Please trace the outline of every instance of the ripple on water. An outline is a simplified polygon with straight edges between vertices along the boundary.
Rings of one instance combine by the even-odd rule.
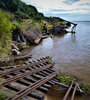
[[[77,29],[76,34],[72,34],[70,33],[63,35],[59,35],[55,36],[52,38],[48,38],[43,40],[40,44],[40,45],[37,46],[33,48],[30,52],[32,55],[33,53],[32,57],[37,58],[39,58],[43,56],[50,56],[52,57],[54,62],[56,63],[54,67],[57,69],[61,70],[62,71],[73,75],[83,79],[89,84],[90,84],[90,54],[90,30],[89,25],[90,27],[90,22],[75,22],[79,25],[77,25]],[[60,91],[56,94],[60,95],[56,97],[58,98],[56,99],[57,98],[53,96],[55,96],[56,92],[55,90],[52,89],[49,95],[47,95],[45,100],[56,100],[60,100],[60,98],[62,98],[63,93],[60,92],[62,91]],[[79,97],[77,96],[75,100],[90,100],[90,99],[87,98],[90,98],[90,97]],[[53,92],[55,91],[55,93]]]

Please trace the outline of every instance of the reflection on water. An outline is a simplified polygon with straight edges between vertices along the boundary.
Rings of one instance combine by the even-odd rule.
[[[78,77],[84,79],[89,85],[90,83],[90,77],[89,79],[90,73],[90,34],[90,30],[89,25],[90,27],[90,22],[75,22],[78,24],[76,34],[72,34],[70,33],[63,35],[57,35],[52,38],[48,38],[43,40],[40,45],[37,46],[33,48],[30,52],[32,55],[33,53],[33,57],[36,58],[44,56],[51,56],[54,62],[55,62],[55,66],[53,66],[57,69],[61,70],[61,71],[66,73],[71,74]],[[56,100],[56,99],[49,98],[49,99],[46,100]],[[85,100],[87,99],[77,99],[75,100]],[[58,100],[59,100],[61,99],[57,99]]]
[[[53,47],[53,39],[49,38],[47,38],[49,39],[44,41],[47,41],[43,43],[43,49],[46,49],[47,47],[47,50],[51,50]]]
[[[72,32],[71,37],[73,44],[75,42],[76,44],[76,35],[77,34],[73,33]]]
[[[53,86],[47,95],[46,93],[45,95],[45,99],[43,100],[63,100],[63,98],[67,90],[64,89],[57,86]],[[90,100],[90,96],[80,95],[79,95],[76,93],[74,100]],[[67,99],[67,100],[71,100],[72,92]]]

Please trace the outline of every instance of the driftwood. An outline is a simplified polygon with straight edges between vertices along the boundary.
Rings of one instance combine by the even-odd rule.
[[[26,60],[32,57],[30,56],[32,55],[24,55],[22,56],[16,56],[8,57],[7,59],[3,59],[3,61],[1,58],[0,62],[0,66],[4,66],[9,64],[11,62],[15,61]]]
[[[25,42],[21,43],[19,42],[13,41],[11,42],[17,45],[24,46],[27,44]]]
[[[17,56],[11,57],[9,58],[14,60],[12,61],[16,61],[25,60],[32,57],[30,56],[32,55],[25,55],[23,56]]]

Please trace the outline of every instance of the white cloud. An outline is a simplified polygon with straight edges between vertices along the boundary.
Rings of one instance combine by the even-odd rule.
[[[90,0],[80,0],[71,4],[71,5],[64,3],[64,2],[68,0],[21,0],[29,4],[31,4],[37,7],[38,11],[43,12],[45,15],[45,13],[58,14],[71,13],[86,14],[90,14]],[[57,10],[59,11],[53,11],[54,9]],[[61,11],[61,10],[65,10],[66,11]]]
[[[79,14],[87,14],[89,12],[86,10],[71,10],[73,11],[69,11],[57,12],[53,11],[52,14],[73,14],[71,13],[76,14],[74,13]]]

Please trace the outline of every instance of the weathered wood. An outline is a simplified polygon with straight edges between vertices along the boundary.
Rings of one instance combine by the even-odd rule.
[[[26,78],[16,81],[17,82],[26,86],[28,86],[33,83],[37,81],[33,79],[32,79],[29,77],[24,77]],[[36,89],[38,90],[42,91],[40,92],[48,93],[48,92],[50,88],[51,87],[49,87],[44,84],[38,88]],[[12,78],[12,76],[10,75],[6,75],[6,78]],[[28,80],[29,81],[24,81],[26,80]],[[16,73],[15,75],[17,75]],[[25,80],[24,80],[24,79],[25,79]]]
[[[39,75],[33,74],[32,76],[36,78],[41,79],[44,77]],[[46,83],[50,85],[54,85],[55,83],[50,80],[47,82]]]
[[[75,93],[78,85],[77,86],[77,82],[73,91],[73,93],[71,99],[72,100],[74,100]]]
[[[59,82],[57,82],[53,80],[50,81],[53,82],[55,84],[68,89],[70,87],[67,85],[63,84]],[[76,93],[77,92],[81,94],[85,91],[82,91],[82,92],[78,89],[76,89]],[[72,86],[72,91],[74,89]]]
[[[70,92],[73,85],[73,81],[70,86],[63,99],[63,100],[67,100],[67,98]]]
[[[8,60],[4,60],[0,61],[0,65],[1,67],[10,62],[15,61],[27,60],[27,59],[31,58],[31,55],[20,55],[22,56],[18,55],[20,56],[12,56],[8,58],[6,59]]]
[[[35,92],[32,92],[27,95],[29,96],[39,100],[44,100],[44,96],[40,94]],[[5,87],[14,91],[18,92],[23,89],[20,88],[20,87],[12,85],[9,85],[5,86]]]
[[[56,84],[61,86],[67,88],[68,90],[66,94],[64,99],[62,100],[66,100],[67,97],[70,91],[70,90],[74,90],[72,97],[72,100],[73,100],[74,96],[76,91],[80,93],[83,92],[80,89],[79,85],[78,84],[74,87],[76,88],[72,87],[72,83],[70,87],[67,85],[65,85],[59,82],[59,80],[56,76],[57,75],[55,71],[53,70],[52,69],[53,64],[48,63],[48,62],[49,58],[48,57],[46,58],[45,57],[41,58],[39,61],[38,59],[39,63],[38,65],[36,63],[38,62],[35,60],[33,60],[25,63],[22,67],[22,68],[19,66],[20,67],[16,66],[15,67],[13,66],[10,67],[10,66],[4,70],[2,67],[1,70],[2,72],[7,71],[14,69],[16,69],[18,67],[19,69],[9,73],[7,73],[4,75],[6,79],[7,80],[3,83],[1,84],[5,84],[3,86],[7,87],[11,87],[7,84],[11,84],[10,83],[15,81],[20,84],[27,86],[33,86],[33,88],[32,87],[28,87],[30,88],[34,89],[34,88],[39,90],[40,91],[47,93],[52,85]],[[34,67],[34,65],[31,67],[24,68],[27,67],[25,66],[31,65],[33,64],[36,64]],[[10,88],[17,91],[19,89],[15,88],[15,89],[12,87]],[[49,80],[50,73],[52,78],[50,79]],[[47,76],[47,82],[46,80],[45,76],[46,78]],[[40,99],[38,100],[44,100],[42,99],[38,98]],[[44,63],[43,60],[44,60],[46,61]],[[55,78],[53,75],[55,74]],[[42,84],[41,82],[40,80],[42,80]],[[28,91],[29,94],[32,90],[30,92]],[[9,74],[11,75],[6,75]],[[47,59],[48,59],[47,61],[46,60]],[[44,79],[45,77],[45,81]],[[34,86],[35,84],[35,88]],[[78,86],[78,90],[77,88]]]
[[[31,58],[31,55],[25,55],[23,56],[16,56],[9,58],[12,59],[13,59],[13,61],[25,60]]]
[[[30,85],[26,88],[20,91],[15,95],[5,100],[16,100],[22,98],[20,97],[24,97],[34,90],[42,85],[57,75],[56,74],[55,72],[39,80],[31,85]]]

